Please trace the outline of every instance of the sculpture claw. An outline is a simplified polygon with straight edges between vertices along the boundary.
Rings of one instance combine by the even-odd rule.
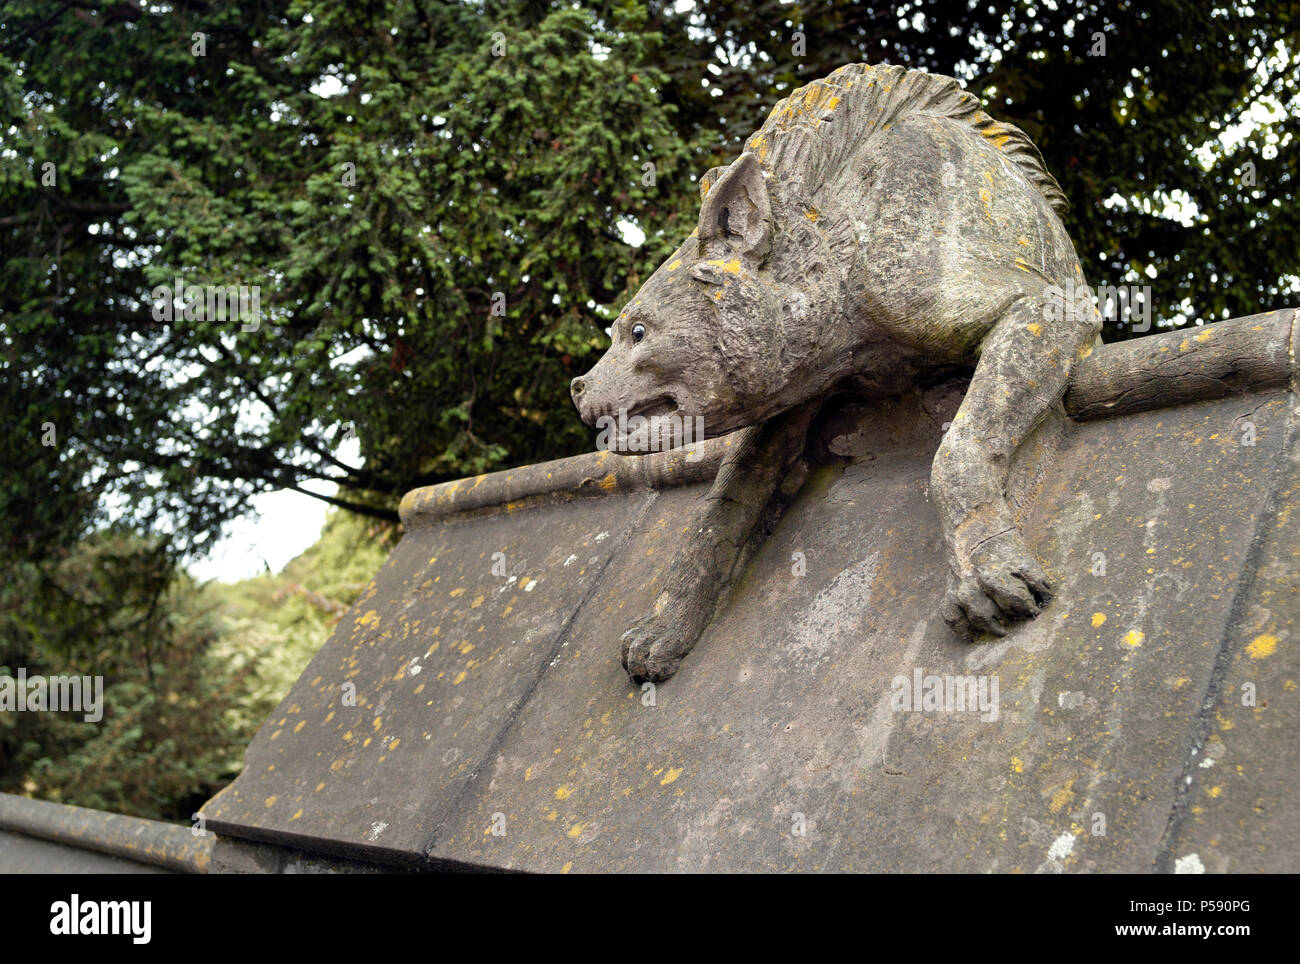
[[[686,627],[676,626],[674,620],[666,620],[649,614],[636,619],[622,637],[622,665],[635,682],[661,682],[672,676],[677,670],[683,658],[694,645],[697,634]]]
[[[1015,621],[1037,616],[1052,598],[1051,586],[1045,574],[1017,531],[1011,530],[986,541],[971,553],[970,570],[956,579],[956,585],[949,589],[941,609],[941,615],[956,634],[970,640],[982,633],[1003,637]]]

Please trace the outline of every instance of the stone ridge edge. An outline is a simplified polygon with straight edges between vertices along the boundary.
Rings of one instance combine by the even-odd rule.
[[[553,495],[588,496],[634,492],[711,480],[732,444],[732,434],[679,449],[645,455],[622,455],[604,450],[414,489],[403,496],[398,511],[404,527],[427,525],[435,520],[500,505],[509,511]]]

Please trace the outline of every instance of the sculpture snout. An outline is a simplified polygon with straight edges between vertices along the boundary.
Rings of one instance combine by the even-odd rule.
[[[593,393],[588,390],[587,376],[580,376],[572,379],[570,386],[571,397],[584,423],[589,427],[593,427],[599,414],[598,408],[593,402]]]

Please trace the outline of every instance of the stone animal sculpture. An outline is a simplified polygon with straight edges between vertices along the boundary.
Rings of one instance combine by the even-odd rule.
[[[1014,621],[1036,616],[1052,597],[1049,581],[1019,532],[1006,496],[1010,460],[1019,445],[1061,400],[1075,363],[1093,351],[1101,323],[1097,310],[1060,300],[1059,293],[1085,284],[1077,256],[1061,220],[1067,201],[1030,139],[1018,128],[995,121],[951,78],[889,66],[850,64],[782,99],[733,163],[703,176],[698,227],[650,277],[613,324],[609,351],[570,388],[583,421],[592,426],[620,411],[650,426],[672,426],[675,416],[701,417],[708,437],[739,431],[707,497],[701,500],[652,608],[623,635],[623,666],[636,681],[670,677],[707,624],[752,532],[805,454],[809,426],[827,400],[850,392],[869,401],[897,395],[942,373],[973,370],[966,394],[934,458],[931,482],[952,574],[941,614],[959,635],[1004,634]],[[612,449],[628,451],[630,429],[612,440]]]

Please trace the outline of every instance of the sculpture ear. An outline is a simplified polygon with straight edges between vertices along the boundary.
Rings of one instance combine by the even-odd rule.
[[[713,186],[716,185],[729,168],[725,165],[712,168],[702,176],[699,183],[701,205],[706,200]]]
[[[699,218],[698,236],[701,243],[720,238],[747,259],[761,262],[771,248],[773,229],[771,206],[762,168],[755,154],[747,152],[717,176],[715,169],[706,174],[701,186],[704,197]]]

